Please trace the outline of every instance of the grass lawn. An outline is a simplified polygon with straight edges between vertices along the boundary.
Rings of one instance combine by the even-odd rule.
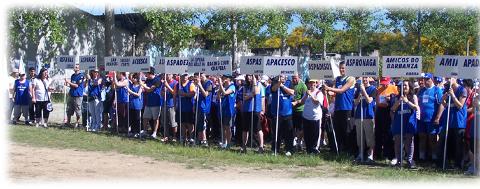
[[[360,165],[352,164],[352,159],[344,155],[337,156],[334,154],[322,151],[320,155],[314,156],[302,154],[295,154],[291,157],[287,157],[282,155],[274,156],[269,152],[264,154],[255,154],[253,149],[249,150],[247,154],[240,154],[236,148],[233,150],[221,150],[216,147],[200,148],[202,147],[187,147],[177,144],[164,144],[155,140],[149,140],[143,141],[121,137],[107,133],[90,133],[82,130],[62,129],[51,127],[47,129],[31,127],[27,127],[22,125],[22,126],[9,127],[10,140],[15,142],[32,146],[76,149],[88,151],[112,151],[124,154],[151,157],[158,160],[164,160],[174,162],[183,163],[189,168],[211,169],[215,167],[221,167],[226,169],[230,166],[249,167],[253,169],[283,169],[294,172],[294,177],[302,178],[309,177],[336,178],[345,178],[381,181],[396,181],[400,182],[409,181],[445,181],[460,180],[464,182],[476,180],[469,176],[465,176],[459,171],[443,171],[434,169],[430,167],[421,167],[420,165],[418,170],[413,170],[394,168],[387,165],[384,161],[380,161],[377,165]]]

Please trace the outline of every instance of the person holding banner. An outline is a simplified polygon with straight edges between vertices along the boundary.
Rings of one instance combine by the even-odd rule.
[[[442,103],[440,107],[439,113],[442,113],[441,120],[435,120],[436,123],[440,123],[440,131],[439,154],[442,158],[438,159],[442,161],[437,161],[437,166],[442,167],[444,158],[446,163],[446,167],[448,167],[448,161],[449,157],[443,157],[445,152],[444,146],[447,142],[447,149],[446,154],[453,154],[455,161],[455,167],[461,170],[464,151],[464,139],[466,124],[467,113],[466,104],[466,99],[468,95],[467,90],[462,86],[458,82],[459,79],[454,78],[450,78],[446,80],[449,82],[445,89],[445,92],[442,98]],[[447,124],[448,126],[448,139],[445,137]],[[450,100],[451,104],[447,104]],[[447,120],[448,113],[450,114]]]
[[[438,132],[438,124],[434,124],[435,119],[441,102],[442,94],[442,89],[434,85],[433,75],[430,73],[424,73],[423,78],[424,87],[420,89],[418,93],[420,110],[420,119],[418,122],[419,151],[419,161],[424,161],[428,159],[427,154],[429,155],[433,161],[437,161],[437,154]]]
[[[260,112],[263,112],[262,105],[262,101],[260,89],[260,84],[253,75],[246,75],[246,81],[243,90],[244,90],[243,97],[243,113],[242,117],[244,118],[242,129],[243,127],[242,138],[242,152],[246,154],[246,148],[249,136],[249,133],[253,135],[253,132],[257,134],[257,138],[259,142],[259,147],[257,151],[259,153],[264,153],[263,138],[263,134],[262,129],[260,123]],[[250,133],[251,128],[254,130]],[[254,142],[250,141],[252,143]]]
[[[394,161],[390,163],[395,165],[397,160],[394,160],[393,137],[390,131],[391,127],[391,122],[392,120],[390,114],[391,104],[390,100],[392,95],[398,95],[398,91],[396,86],[390,83],[390,77],[382,77],[380,80],[380,85],[377,89],[375,100],[376,104],[375,109],[375,153],[375,159],[387,158]]]
[[[292,77],[292,87],[295,91],[294,100],[292,104],[294,108],[293,115],[292,117],[295,135],[296,140],[294,140],[294,146],[296,146],[298,151],[301,151],[304,132],[303,131],[303,113],[304,105],[299,103],[301,102],[303,96],[308,89],[304,82],[300,79],[299,78],[298,74],[294,74]]]
[[[29,118],[29,104],[31,100],[32,96],[32,87],[29,80],[26,79],[26,75],[23,71],[19,71],[19,79],[15,80],[14,85],[14,91],[13,95],[14,103],[14,107],[13,112],[14,116],[12,122],[15,125],[19,119],[21,114],[23,114],[25,120],[25,125],[30,125]]]
[[[207,79],[204,73],[197,74],[197,72],[194,76],[194,82],[197,87],[198,91],[197,97],[198,97],[195,107],[199,108],[195,110],[196,114],[196,121],[195,126],[197,130],[196,132],[202,146],[207,147],[208,145],[206,134],[206,121],[207,116],[210,112],[211,100],[211,94],[213,90],[213,85],[211,81]]]
[[[175,116],[174,99],[175,93],[174,89],[178,82],[174,80],[172,74],[166,74],[166,80],[163,81],[163,85],[161,92],[161,94],[165,94],[165,89],[166,91],[166,100],[164,101],[163,102],[166,108],[165,108],[161,110],[166,112],[162,113],[161,114],[161,120],[166,120],[166,121],[167,122],[162,124],[168,129],[166,129],[167,133],[165,133],[164,136],[164,140],[165,142],[169,140],[173,141],[171,142],[176,142],[177,127],[177,123],[175,120]],[[169,139],[168,135],[168,131],[171,128],[172,133]],[[166,119],[164,117],[162,116],[166,116]]]
[[[323,112],[322,105],[324,101],[324,96],[321,90],[317,88],[317,84],[318,80],[310,79],[308,82],[308,90],[304,93],[302,98],[299,104],[305,105],[302,114],[304,126],[304,132],[306,151],[309,154],[318,154],[320,153],[319,149],[320,145],[320,134],[322,131],[321,129]]]
[[[30,123],[34,123],[35,121],[35,105],[30,99],[29,108],[29,121]],[[33,86],[33,83],[36,77],[36,71],[34,67],[30,67],[29,70],[29,81],[31,86]]]
[[[292,103],[294,92],[290,87],[291,82],[285,79],[285,76],[281,75],[273,79],[271,86],[272,103],[271,104],[271,111],[274,115],[274,120],[278,117],[278,137],[277,141],[272,140],[272,151],[279,151],[282,139],[284,140],[285,148],[285,156],[291,156],[293,152],[293,133],[292,110]],[[272,120],[272,130],[276,130],[276,123]],[[278,114],[277,116],[276,114],[278,108]],[[280,105],[277,107],[277,103]]]
[[[84,84],[88,86],[88,95],[87,99],[88,103],[88,109],[91,116],[90,126],[88,131],[96,132],[100,130],[101,122],[102,109],[103,109],[101,101],[100,103],[101,98],[102,80],[102,79],[99,74],[99,71],[97,69],[89,71],[91,72],[86,77],[87,82]]]
[[[133,82],[129,84],[128,92],[129,94],[129,112],[130,118],[131,132],[138,136],[143,133],[141,127],[140,120],[141,122],[141,110],[143,106],[143,99],[142,88],[140,84],[140,74],[138,73],[133,73],[131,76],[131,82]]]
[[[177,107],[179,107],[179,113],[180,117],[179,121],[185,129],[181,131],[181,135],[185,137],[186,141],[193,145],[195,141],[193,140],[194,132],[194,128],[193,126],[194,122],[193,117],[194,119],[193,110],[193,98],[195,95],[195,86],[192,81],[188,80],[189,76],[186,73],[180,76],[180,81],[175,89],[176,90],[175,94],[178,94],[177,103]],[[182,134],[187,133],[187,136]]]
[[[223,139],[221,148],[228,149],[230,146],[232,135],[231,129],[233,125],[234,118],[236,113],[235,108],[236,90],[232,80],[233,79],[231,75],[223,75],[219,80],[219,91],[217,95],[222,98],[222,102],[220,106],[222,107],[222,122],[223,130],[220,132],[223,132],[224,139]]]
[[[109,118],[111,118],[115,117],[114,112],[112,107],[114,99],[115,99],[115,94],[114,90],[112,90],[113,71],[111,71],[103,78],[102,91],[103,110],[102,112],[103,130],[107,130],[109,127],[109,121],[113,120]]]
[[[478,134],[476,135],[475,136],[475,132],[479,133],[478,132],[479,127],[478,118],[480,115],[478,110],[480,109],[480,96],[477,90],[477,92],[473,91],[474,95],[472,104],[472,108],[477,110],[476,113],[474,109],[474,117],[470,122],[471,126],[469,131],[470,137],[469,160],[470,158],[471,163],[466,172],[464,173],[467,175],[479,175],[479,167],[478,162],[480,158],[479,157],[479,151],[478,147],[475,151],[475,144],[479,145],[479,138]],[[474,120],[477,119],[476,121]]]
[[[377,91],[375,87],[369,83],[374,79],[370,77],[362,78],[362,83],[358,83],[356,92],[354,93],[355,99],[354,103],[356,107],[355,110],[354,120],[356,129],[357,144],[359,151],[357,158],[355,160],[358,162],[363,160],[363,144],[367,143],[368,150],[368,154],[367,163],[373,163],[373,157],[375,142],[375,136],[374,132],[375,128],[374,119],[374,108],[375,106],[374,97]]]
[[[51,82],[48,78],[48,70],[44,68],[43,68],[39,71],[39,75],[35,80],[32,87],[34,94],[32,97],[32,102],[36,104],[35,111],[36,127],[39,127],[39,124],[43,124],[41,125],[46,128],[49,126],[47,125],[50,111],[47,109],[47,105],[50,101],[50,96],[49,92],[54,90],[50,86]]]
[[[114,76],[113,85],[117,92],[117,101],[113,103],[116,105],[118,116],[118,129],[119,133],[125,134],[128,133],[128,111],[127,106],[129,102],[127,89],[128,87],[129,81],[128,81],[126,72],[121,72],[117,74],[115,71]]]
[[[161,106],[160,95],[160,91],[161,83],[159,77],[155,76],[153,67],[151,67],[149,72],[146,73],[146,78],[145,83],[141,82],[141,87],[142,85],[143,90],[146,94],[146,101],[143,114],[143,125],[145,129],[148,128],[149,121],[153,119],[154,129],[151,137],[155,139],[157,138],[157,132],[159,125],[160,110]]]
[[[345,63],[343,60],[339,65],[340,76],[336,78],[335,88],[329,87],[325,84],[324,87],[327,92],[330,91],[336,93],[335,102],[335,107],[334,118],[333,123],[337,138],[338,147],[339,151],[347,151],[347,130],[349,127],[349,118],[351,114],[353,107],[353,101],[355,78],[345,75]]]
[[[394,137],[394,146],[395,156],[397,160],[395,166],[400,166],[403,159],[400,152],[402,148],[406,148],[408,167],[414,170],[415,166],[413,159],[414,149],[414,143],[413,139],[417,131],[417,121],[416,112],[420,111],[418,104],[418,100],[414,90],[414,86],[413,82],[405,80],[406,81],[401,82],[399,87],[403,87],[403,95],[401,94],[397,95],[392,99],[394,103],[391,109],[393,116],[393,123],[391,129],[392,134]],[[403,117],[403,136],[401,136],[401,126],[402,128],[401,120]],[[403,139],[404,144],[401,144],[401,137],[405,138]],[[401,107],[403,104],[403,108]]]
[[[84,79],[84,74],[80,72],[79,64],[75,64],[74,68],[74,72],[71,76],[71,78],[69,82],[66,77],[65,80],[65,86],[66,86],[70,87],[69,94],[69,96],[67,104],[67,115],[66,126],[70,126],[71,118],[75,112],[76,116],[76,121],[75,128],[79,126],[79,122],[81,114],[81,110],[84,88],[85,88]]]

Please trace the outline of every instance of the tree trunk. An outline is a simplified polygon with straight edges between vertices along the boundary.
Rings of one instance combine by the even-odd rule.
[[[326,60],[327,53],[326,52],[326,41],[324,38],[323,43],[323,59]]]
[[[466,44],[466,56],[469,56],[469,40],[467,37]]]
[[[421,11],[419,10],[417,14],[417,55],[420,55],[421,51],[421,23],[420,25],[421,21]]]
[[[105,56],[113,56],[113,39],[114,19],[114,12],[113,8],[110,4],[106,4],[105,9],[104,35],[105,37]],[[105,63],[102,64],[102,61],[99,61],[99,67],[104,69]]]
[[[280,53],[281,56],[284,56],[284,52],[285,48],[284,49],[285,45],[285,37],[281,37]]]
[[[237,69],[238,67],[236,60],[237,39],[237,28],[238,22],[234,13],[232,13],[231,18],[231,28],[232,34],[231,43],[232,43],[231,47],[232,65],[232,71]]]

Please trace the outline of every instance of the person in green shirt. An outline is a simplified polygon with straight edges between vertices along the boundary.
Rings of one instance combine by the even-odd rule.
[[[294,74],[292,77],[292,83],[291,88],[295,91],[294,95],[294,99],[292,103],[293,109],[293,113],[292,118],[294,129],[295,135],[294,146],[296,146],[298,151],[302,151],[303,137],[303,118],[302,116],[304,108],[304,105],[300,103],[303,95],[308,90],[306,84],[299,78],[298,74]]]

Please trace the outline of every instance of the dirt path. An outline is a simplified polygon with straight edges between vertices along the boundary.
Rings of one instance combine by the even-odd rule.
[[[189,178],[193,181],[229,181],[238,182],[246,180],[263,181],[285,181],[294,179],[293,173],[287,170],[260,170],[252,168],[216,168],[210,169],[188,168],[183,164],[155,160],[151,158],[120,154],[113,152],[100,152],[82,151],[70,149],[59,149],[36,147],[13,143],[10,146],[9,178],[14,182],[60,181],[68,181],[71,179],[79,181],[93,179],[97,181],[126,180],[130,181],[145,180],[154,180],[171,181],[182,180],[182,178]]]

